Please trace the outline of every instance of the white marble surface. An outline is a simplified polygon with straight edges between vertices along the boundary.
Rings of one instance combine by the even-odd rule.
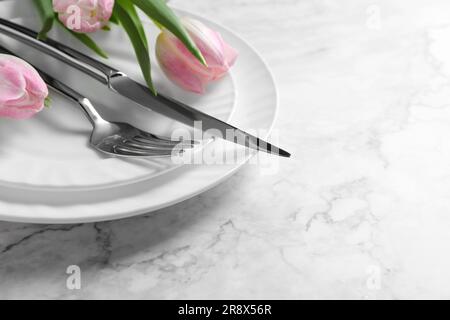
[[[282,137],[281,143],[295,155],[291,160],[281,160],[277,175],[262,175],[256,166],[247,166],[228,182],[196,198],[149,215],[115,222],[67,226],[46,226],[0,223],[0,298],[247,298],[297,299],[302,298],[387,299],[396,298],[450,298],[450,15],[450,2],[446,0],[348,0],[340,1],[318,0],[175,0],[175,4],[206,15],[236,30],[259,50],[273,70],[280,89],[281,109],[276,127]],[[82,271],[82,289],[67,290],[65,269],[70,265],[79,265]]]

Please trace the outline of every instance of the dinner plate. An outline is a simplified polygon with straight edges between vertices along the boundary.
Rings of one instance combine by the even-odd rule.
[[[87,139],[91,127],[75,104],[54,93],[52,107],[38,115],[35,119],[23,121],[0,120],[0,204],[0,220],[42,223],[70,223],[109,220],[150,212],[190,198],[216,185],[235,172],[254,154],[242,147],[219,140],[206,144],[178,159],[136,160],[126,160],[101,156],[87,146]],[[208,93],[202,96],[186,93],[167,81],[156,64],[152,66],[156,85],[159,91],[198,108],[244,129],[253,130],[265,139],[270,134],[277,110],[277,93],[273,78],[265,63],[254,49],[232,31],[195,14],[176,9],[178,14],[191,16],[200,20],[221,33],[227,41],[239,51],[240,55],[229,76],[208,88]],[[2,36],[1,42],[38,66],[74,87],[92,100],[106,118],[115,121],[127,121],[138,127],[158,134],[169,135],[176,130],[188,129],[173,121],[136,105],[125,99],[113,94],[88,78],[62,64]],[[111,54],[108,63],[125,71],[133,78],[142,81],[131,46],[120,29],[114,27],[111,32],[96,34],[96,41]],[[3,17],[8,14],[18,22],[34,28],[40,23],[34,18],[31,5],[21,1],[13,9],[3,10],[0,2],[0,11]],[[84,50],[78,43],[72,40],[63,32],[56,31],[52,36],[72,46]],[[148,22],[145,27],[153,44],[158,31]]]
[[[0,118],[0,136],[9,138],[0,142],[0,185],[42,190],[66,191],[94,189],[124,185],[151,178],[164,173],[177,167],[170,158],[154,160],[127,160],[104,156],[86,145],[92,129],[91,124],[84,116],[77,104],[51,91],[52,108],[45,110],[29,121],[12,121]],[[6,37],[2,37],[2,42],[17,54],[33,62],[36,66],[73,87],[91,99],[107,120],[128,122],[147,131],[169,137],[182,126],[178,123],[138,106],[114,93],[110,92],[105,86],[64,64],[39,52]],[[237,92],[231,73],[222,80],[209,87],[207,95],[197,95],[181,90],[166,79],[157,64],[152,64],[154,82],[159,91],[195,107],[228,122],[233,111]],[[126,35],[120,28],[116,27],[109,32],[104,32],[97,36],[97,41],[112,57],[106,62],[121,70],[126,70],[131,77],[143,81],[131,44]],[[15,19],[17,23],[35,28],[39,25],[39,20],[25,14],[26,17]],[[155,43],[158,31],[154,24],[148,22],[145,27],[150,43]],[[51,34],[60,41],[67,43],[70,39],[65,32]],[[83,49],[78,42],[72,41],[71,46]],[[11,168],[26,168],[26,170],[11,170]],[[26,10],[34,7],[28,6]],[[154,55],[152,61],[156,61]]]

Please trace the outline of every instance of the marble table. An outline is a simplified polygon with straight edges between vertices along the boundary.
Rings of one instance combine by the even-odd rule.
[[[240,33],[264,56],[273,71],[280,90],[281,109],[276,126],[281,145],[293,153],[293,159],[277,159],[277,172],[269,174],[250,164],[225,183],[202,195],[172,207],[146,215],[120,221],[75,225],[36,225],[0,223],[0,298],[85,298],[201,299],[206,298],[281,299],[328,298],[361,299],[450,298],[450,15],[450,2],[446,0],[354,0],[336,1],[314,0],[173,0],[177,6],[206,15]],[[80,266],[81,289],[67,286],[68,266]]]

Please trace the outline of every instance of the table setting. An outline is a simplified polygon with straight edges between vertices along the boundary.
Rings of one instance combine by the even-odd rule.
[[[191,312],[193,304],[187,300],[204,300],[196,306],[207,306],[213,319],[216,315],[207,300],[248,300],[257,306],[270,305],[274,314],[280,310],[275,300],[364,300],[449,299],[449,171],[450,26],[449,1],[353,0],[338,1],[172,0],[163,2],[199,45],[199,29],[211,36],[234,58],[222,60],[222,77],[216,78],[189,49],[196,50],[165,31],[160,16],[152,18],[133,1],[137,15],[112,12],[108,24],[101,10],[89,13],[88,33],[70,32],[64,23],[76,27],[78,21],[53,10],[53,24],[46,19],[46,11],[31,0],[4,0],[0,2],[0,92],[17,90],[4,66],[15,65],[14,70],[37,81],[31,118],[19,120],[4,114],[5,99],[0,101],[0,299],[59,299],[63,300],[118,299],[174,300],[178,307],[155,300],[154,306],[168,313]],[[278,155],[257,149],[259,143],[237,143],[219,137],[218,131],[209,135],[186,119],[194,113],[213,118],[281,149]],[[97,149],[96,121],[117,129],[112,136],[121,138],[112,152],[145,152],[147,157],[115,157]],[[146,88],[145,99],[152,99],[148,106],[131,93],[129,98],[114,75],[133,82],[124,88]],[[102,63],[101,71],[78,69],[78,62],[86,57]],[[54,45],[70,53],[61,53],[69,62],[58,60]],[[171,69],[168,58],[182,61],[181,68]],[[195,85],[186,80],[184,71],[196,77]],[[212,64],[210,55],[202,53],[209,68]],[[101,130],[99,140],[112,135]],[[283,158],[281,150],[293,155]],[[41,49],[39,43],[52,45]],[[157,108],[168,103],[170,108]]]
[[[4,199],[1,203],[0,220],[41,223],[69,223],[108,220],[149,212],[189,198],[216,185],[235,172],[256,153],[248,150],[267,152],[289,158],[289,153],[263,140],[270,135],[277,111],[277,93],[271,73],[257,53],[243,40],[225,28],[187,12],[171,10],[164,1],[100,1],[93,4],[74,1],[22,1],[11,4],[9,9],[17,18],[0,20],[2,40],[1,51],[6,94],[0,112],[2,116],[2,130],[20,132],[13,143],[3,145],[4,153],[0,185]],[[233,161],[220,161],[215,153],[235,154]],[[247,89],[250,83],[261,89],[262,95]],[[261,139],[238,128],[257,130]],[[34,198],[39,198],[38,208],[30,210]],[[129,206],[130,197],[141,196],[145,201],[133,199],[133,205]],[[82,108],[77,115],[72,103]],[[23,79],[14,79],[18,69]],[[204,134],[209,130],[218,132],[214,135]],[[163,192],[158,184],[169,187]],[[24,166],[27,170],[10,170]],[[150,43],[156,50],[148,50]],[[23,88],[19,81],[28,83]],[[51,129],[50,123],[59,124]],[[250,68],[259,71],[250,73]]]

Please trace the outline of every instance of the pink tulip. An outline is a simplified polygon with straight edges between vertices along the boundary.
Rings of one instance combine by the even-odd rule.
[[[0,117],[5,117],[17,119],[26,119],[31,117],[43,109],[46,97],[48,96],[48,88],[36,70],[30,65],[21,59],[8,55],[0,54]]]
[[[53,10],[58,13],[59,19],[66,27],[75,32],[82,33],[91,33],[97,31],[107,25],[108,22],[111,17],[113,11],[115,0],[53,0]]]
[[[210,29],[199,21],[188,18],[183,18],[182,23],[194,41],[206,60],[208,67],[202,65],[174,35],[168,31],[164,29],[158,37],[156,45],[156,53],[158,61],[162,69],[169,79],[186,90],[201,94],[205,92],[207,84],[223,77],[229,70],[236,60],[238,55],[237,51],[225,42],[219,33]]]

